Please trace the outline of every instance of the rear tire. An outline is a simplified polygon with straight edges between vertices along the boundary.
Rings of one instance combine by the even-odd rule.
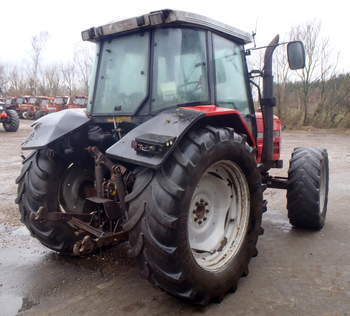
[[[44,111],[38,110],[40,111],[36,111],[34,115],[34,120],[37,120],[45,115]]]
[[[73,247],[78,238],[74,233],[75,229],[65,222],[53,221],[40,222],[34,220],[34,216],[41,205],[51,211],[59,211],[59,205],[58,201],[59,193],[60,180],[62,180],[62,175],[68,164],[57,157],[51,158],[47,150],[40,150],[34,152],[24,161],[21,173],[16,182],[18,185],[18,191],[16,203],[18,203],[21,216],[21,220],[26,226],[34,237],[35,237],[45,246],[55,251],[68,255],[73,255]]]
[[[257,255],[256,245],[259,233],[261,233],[262,201],[261,178],[256,162],[253,151],[240,135],[234,133],[232,129],[205,127],[191,132],[184,138],[167,161],[159,170],[155,171],[144,169],[137,175],[133,190],[125,199],[130,203],[129,216],[131,222],[141,214],[142,216],[129,235],[132,255],[137,256],[142,273],[150,282],[175,296],[197,304],[205,305],[214,300],[220,301],[228,291],[235,291],[239,278],[248,274],[248,264],[252,256]],[[242,174],[242,185],[247,188],[246,195],[249,202],[247,209],[248,216],[246,228],[242,228],[243,234],[239,242],[240,246],[232,257],[233,248],[225,238],[221,240],[221,246],[215,249],[215,253],[226,252],[228,259],[221,257],[224,264],[218,264],[212,269],[204,263],[196,259],[196,254],[202,255],[203,251],[194,250],[192,240],[189,236],[193,197],[195,197],[203,175],[208,174],[208,169],[222,162],[237,166],[240,171],[236,175]],[[218,177],[228,186],[237,188],[232,195],[239,195],[240,187],[233,185],[228,176],[223,178],[220,174],[211,173],[218,183]],[[203,191],[208,190],[208,195],[214,196],[213,189],[209,184],[210,189],[204,187]],[[215,214],[219,214],[219,208],[213,208]],[[230,221],[226,215],[225,226]],[[236,206],[238,213],[242,209]],[[230,207],[225,211],[229,214]]]
[[[324,226],[326,217],[328,197],[329,175],[328,154],[326,149],[307,147],[299,147],[294,150],[290,163],[288,174],[287,203],[288,215],[291,224],[296,227],[305,229],[320,230]]]
[[[7,110],[6,112],[8,115],[9,116],[6,122],[3,122],[3,126],[6,132],[15,132],[18,130],[20,122],[17,112],[14,110]]]

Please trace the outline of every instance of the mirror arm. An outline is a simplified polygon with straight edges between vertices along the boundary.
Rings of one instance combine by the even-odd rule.
[[[251,51],[256,50],[258,50],[266,48],[275,47],[275,48],[281,45],[284,45],[290,43],[290,41],[286,41],[288,42],[283,42],[272,45],[263,46],[250,48],[246,50],[245,51],[245,55],[249,56],[250,54],[251,56]]]

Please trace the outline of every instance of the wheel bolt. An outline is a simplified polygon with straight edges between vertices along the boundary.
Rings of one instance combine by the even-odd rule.
[[[203,204],[206,206],[209,204],[206,202]]]
[[[197,216],[196,218],[194,218],[195,223],[198,219]]]
[[[197,213],[196,212],[196,210],[193,210],[193,214]]]
[[[198,221],[199,226],[201,223],[202,225],[202,221]]]
[[[200,202],[203,203],[205,201],[202,199],[200,199]]]
[[[198,206],[199,206],[199,202],[196,202],[195,205]]]
[[[206,213],[209,213],[209,209],[206,209]]]
[[[206,221],[208,219],[205,217],[204,216],[203,221]]]

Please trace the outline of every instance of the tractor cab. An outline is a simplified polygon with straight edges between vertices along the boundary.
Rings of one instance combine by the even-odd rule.
[[[250,34],[201,16],[177,11],[163,10],[139,18],[129,19],[127,23],[117,22],[83,32],[83,39],[97,42],[97,57],[94,72],[93,88],[90,93],[88,109],[95,117],[127,115],[132,116],[149,116],[171,108],[205,106],[210,110],[212,105],[238,111],[248,123],[250,131],[254,132],[254,108],[250,92],[244,45],[252,41]]]
[[[12,109],[15,110],[17,109],[17,105],[16,98],[14,97],[8,97],[10,98],[6,98],[4,102],[4,106],[8,109]]]

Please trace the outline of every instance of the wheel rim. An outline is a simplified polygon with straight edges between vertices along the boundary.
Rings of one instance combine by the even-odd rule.
[[[243,243],[248,228],[250,204],[249,197],[249,190],[245,176],[239,166],[231,161],[222,160],[209,167],[203,174],[197,185],[191,200],[188,219],[188,232],[189,244],[194,258],[197,264],[202,268],[209,271],[218,271],[223,269],[227,263],[231,261],[237,254]]]
[[[85,197],[95,194],[93,185],[94,181],[93,176],[87,169],[84,169],[72,164],[66,170],[62,176],[62,180],[60,184],[59,193],[59,199],[58,201],[62,212],[76,213],[81,214],[86,213],[91,207],[91,203]]]
[[[325,204],[326,196],[326,178],[327,176],[324,164],[322,164],[320,170],[320,180],[319,199],[319,210],[320,214],[323,214]]]

